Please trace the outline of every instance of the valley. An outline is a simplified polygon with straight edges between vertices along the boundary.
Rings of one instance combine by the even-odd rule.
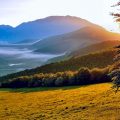
[[[11,29],[10,26],[3,26],[5,25],[0,26],[0,31],[2,31],[0,35],[0,42],[1,40],[0,47],[0,76],[3,76],[12,73],[18,72],[26,69],[30,69],[47,64],[60,61],[67,60],[75,56],[81,56],[87,54],[96,52],[96,49],[91,50],[93,44],[93,49],[95,45],[98,50],[103,50],[107,48],[114,47],[114,45],[118,44],[119,42],[120,35],[119,34],[110,32],[106,30],[102,27],[98,25],[92,23],[86,20],[80,18],[69,16],[52,16],[46,18],[21,24],[15,28],[14,28],[14,32],[10,33]],[[35,36],[29,38],[28,36],[31,35],[31,30],[33,31],[34,30],[36,31],[39,30],[43,32],[40,33],[48,34],[46,36],[42,37],[40,36],[36,38]],[[54,28],[58,30],[57,33],[52,34],[53,31],[50,29]],[[2,34],[5,38],[5,36],[9,37],[9,42],[6,38],[6,40],[2,39]],[[13,33],[17,36],[13,38],[8,36],[13,34]],[[49,29],[50,36],[48,33],[48,29],[51,25],[53,27]],[[18,37],[22,39],[17,41],[16,37]],[[105,46],[99,45],[100,44],[104,44],[105,41]],[[42,29],[41,27],[42,23],[43,25]],[[34,34],[38,36],[38,33]],[[46,31],[43,31],[43,27],[45,30]],[[97,46],[101,46],[101,48],[99,47]],[[25,32],[26,30],[28,33]],[[19,30],[19,34],[16,33],[18,33]],[[23,33],[24,30],[24,34]]]
[[[37,54],[39,53],[33,53],[35,52],[26,48],[21,49],[18,47],[19,48],[9,47],[5,46],[7,47],[1,47],[0,50],[0,75],[4,75],[23,70],[32,68],[43,65],[46,62],[50,59],[56,57],[64,55],[62,54],[47,54],[41,53]]]

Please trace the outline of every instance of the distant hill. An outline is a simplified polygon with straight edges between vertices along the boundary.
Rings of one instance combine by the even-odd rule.
[[[115,54],[115,51],[111,49],[110,50],[102,51],[103,52],[90,53],[90,54],[79,57],[71,58],[71,59],[59,62],[53,63],[39,67],[35,69],[28,70],[30,75],[32,71],[33,70],[34,74],[35,73],[40,72],[47,73],[53,72],[66,71],[70,70],[73,71],[77,70],[81,67],[85,67],[92,68],[96,67],[100,68],[107,67],[105,66],[113,64],[113,58]],[[34,71],[35,70],[35,72]]]
[[[21,41],[25,42],[22,40],[31,40],[42,39],[48,37],[62,34],[71,32],[87,26],[89,26],[93,24],[88,21],[77,17],[67,16],[52,16],[45,18],[36,20],[34,21],[26,22],[21,24],[16,27],[12,27],[7,25],[0,25],[0,41],[7,41],[12,43]]]
[[[107,50],[112,49],[116,46],[120,45],[120,41],[105,41],[100,43],[99,43],[88,46],[82,49],[80,49],[76,51],[74,51],[74,52],[69,55],[71,55],[75,57],[81,56],[91,53],[98,52],[102,51],[100,52]]]
[[[53,58],[46,62],[48,63],[52,63],[66,60],[70,59],[71,57],[75,57],[73,58],[78,57],[90,54],[91,53],[101,52],[106,51],[108,50],[109,52],[109,50],[114,48],[116,46],[120,44],[120,41],[105,41],[103,42],[102,42],[95,44],[90,45],[81,49],[79,49],[70,53],[71,54],[66,54],[63,56]]]
[[[45,39],[36,43],[31,46],[32,48],[36,49],[35,52],[42,53],[54,53],[52,54],[61,53],[70,53],[74,51],[80,50],[80,49],[88,46],[94,44],[102,42],[107,41],[119,40],[120,38],[120,34],[110,32],[101,27],[97,25],[93,25],[91,26],[82,28],[82,29],[69,33],[48,38]]]

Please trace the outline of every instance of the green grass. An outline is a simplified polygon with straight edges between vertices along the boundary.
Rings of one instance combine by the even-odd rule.
[[[60,87],[52,89],[50,88],[38,88],[18,89],[14,91],[13,89],[0,89],[0,120],[119,120],[120,116],[120,93],[119,91],[116,95],[114,92],[111,88],[111,84],[109,83],[106,83],[102,84],[98,84],[86,86]]]

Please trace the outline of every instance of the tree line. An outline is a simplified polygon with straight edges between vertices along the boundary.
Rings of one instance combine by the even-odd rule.
[[[90,70],[91,69],[86,68],[82,68],[75,72],[69,71],[63,72],[51,73],[47,74],[39,73],[41,74],[36,74],[29,76],[21,76],[16,78],[10,79],[6,81],[1,82],[0,85],[1,88],[17,88],[34,87],[51,87],[64,86],[81,85],[95,84],[98,83],[111,82],[111,78],[108,75],[110,68],[108,67],[104,68],[94,68]]]

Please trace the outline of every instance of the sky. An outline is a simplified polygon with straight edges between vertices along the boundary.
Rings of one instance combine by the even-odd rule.
[[[111,31],[118,31],[118,26],[116,22],[115,24],[113,17],[109,15],[111,14],[109,13],[113,11],[113,8],[110,6],[112,5],[118,1],[119,0],[0,0],[0,24],[10,25],[14,27],[22,23],[23,22],[31,21],[49,16],[55,16],[55,15],[59,16],[64,16],[68,15],[75,16],[85,19],[102,26]]]

